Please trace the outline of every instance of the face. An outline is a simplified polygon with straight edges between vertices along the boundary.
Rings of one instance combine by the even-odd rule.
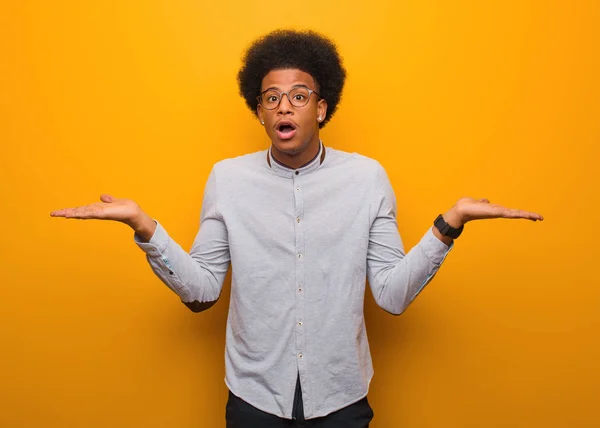
[[[319,123],[325,119],[327,104],[325,100],[319,98],[316,94],[312,93],[307,104],[301,107],[292,106],[286,95],[282,95],[280,104],[277,108],[269,110],[258,104],[257,111],[259,120],[264,123],[264,127],[273,145],[273,154],[278,160],[285,161],[294,158],[302,158],[310,156],[307,161],[318,152],[319,142]],[[311,75],[298,69],[284,69],[282,70],[273,70],[263,78],[261,92],[271,88],[281,92],[287,92],[298,86],[303,86],[315,91],[320,91]]]

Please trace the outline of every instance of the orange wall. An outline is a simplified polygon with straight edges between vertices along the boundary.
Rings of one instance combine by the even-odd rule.
[[[376,413],[373,428],[600,427],[600,333],[598,252],[598,167],[600,135],[600,3],[596,1],[373,1],[367,9],[330,1],[309,0],[292,4],[263,1],[151,1],[5,1],[0,4],[0,224],[2,228],[0,306],[0,427],[224,427],[224,331],[229,287],[213,309],[194,315],[154,276],[127,228],[121,224],[49,218],[50,210],[94,202],[102,192],[133,198],[188,250],[197,231],[203,187],[212,164],[220,159],[267,148],[268,139],[237,93],[235,77],[243,50],[256,36],[286,24],[323,31],[337,41],[349,73],[343,104],[322,135],[326,145],[375,157],[386,167],[397,193],[400,230],[408,249],[415,244],[438,213],[446,211],[460,196],[487,197],[493,202],[543,213],[545,222],[495,220],[470,223],[434,281],[402,317],[391,317],[376,306],[369,294],[365,309],[376,373],[369,396]]]

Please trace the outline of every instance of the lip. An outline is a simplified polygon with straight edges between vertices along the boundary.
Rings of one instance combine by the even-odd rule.
[[[295,131],[298,127],[298,126],[295,122],[288,120],[281,120],[275,124],[275,130],[279,131],[280,127],[284,125],[288,125],[292,127]]]
[[[295,134],[298,127],[293,121],[285,120],[280,120],[275,126],[276,133],[280,140],[289,140],[293,138]],[[288,126],[292,127],[292,130],[287,132],[283,132],[279,129],[285,125],[289,125]]]

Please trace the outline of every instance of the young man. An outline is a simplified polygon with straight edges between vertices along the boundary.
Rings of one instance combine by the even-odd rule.
[[[489,218],[519,218],[542,220],[540,215],[490,204],[486,199],[463,198],[436,219],[416,246],[406,254],[397,228],[395,195],[384,170],[375,160],[323,146],[318,134],[337,109],[346,75],[334,43],[314,32],[276,31],[256,41],[247,52],[238,77],[241,94],[264,128],[272,143],[268,150],[218,162],[211,172],[206,185],[199,231],[189,254],[173,241],[160,223],[141,210],[135,202],[102,194],[100,203],[55,211],[51,216],[106,219],[124,222],[133,228],[136,243],[143,250],[154,273],[194,311],[206,310],[218,300],[227,270],[232,266],[232,282],[229,312],[226,329],[226,380],[230,393],[226,409],[227,428],[304,426],[366,428],[374,415],[366,397],[373,370],[362,311],[367,277],[378,306],[393,314],[400,314],[432,279],[468,221]]]

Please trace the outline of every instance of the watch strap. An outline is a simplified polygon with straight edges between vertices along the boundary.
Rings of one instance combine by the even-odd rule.
[[[453,239],[458,238],[464,229],[464,224],[459,228],[455,228],[449,225],[444,219],[441,213],[434,221],[434,226],[439,230],[441,234],[449,237]]]

